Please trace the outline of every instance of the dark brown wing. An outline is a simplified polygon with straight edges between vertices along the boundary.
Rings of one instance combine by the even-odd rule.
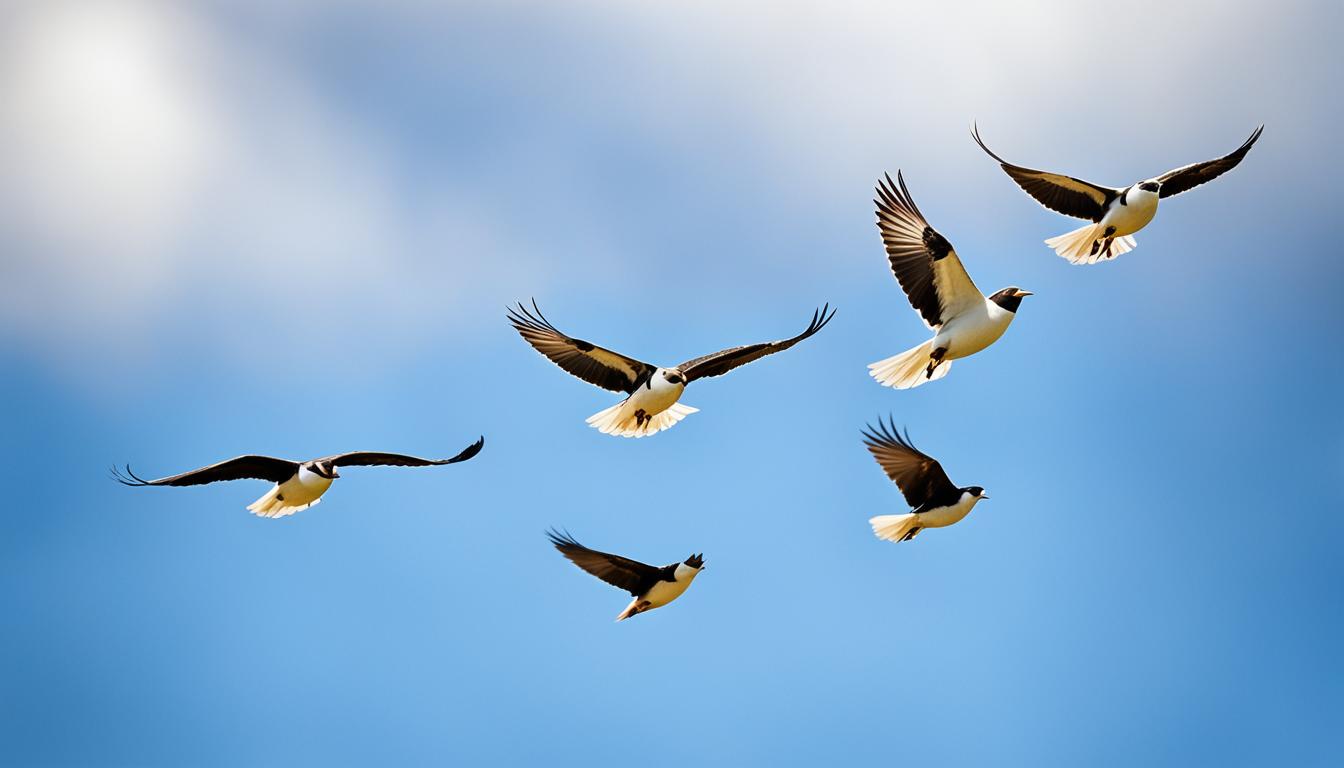
[[[413,467],[446,465],[469,460],[479,453],[483,447],[484,441],[483,435],[479,440],[466,448],[457,455],[447,459],[428,459],[399,454],[375,452],[353,452],[326,457],[317,461],[330,461],[336,466],[400,466]]]
[[[828,304],[819,310],[814,311],[814,315],[808,327],[799,335],[785,340],[747,345],[728,349],[693,359],[683,363],[678,367],[688,383],[697,379],[722,375],[735,368],[772,354],[785,350],[816,333],[828,323],[835,314],[835,310],[829,310]]]
[[[123,472],[114,467],[112,471],[113,478],[124,485],[133,486],[188,486],[242,479],[259,479],[279,483],[293,477],[298,471],[299,463],[277,458],[255,455],[244,455],[177,475],[153,480],[144,480],[133,473],[128,464]]]
[[[661,569],[620,556],[593,550],[585,547],[568,534],[550,530],[547,534],[552,544],[567,558],[580,568],[606,582],[629,592],[636,597],[643,595],[658,581]]]
[[[930,226],[915,204],[905,184],[902,173],[898,171],[897,183],[893,183],[888,174],[877,185],[876,215],[891,269],[911,304],[930,328],[937,328],[948,319],[969,308],[983,304],[984,298],[969,276],[949,241]]]
[[[978,127],[973,127],[973,137],[982,149],[1000,164],[1004,171],[1026,192],[1047,208],[1063,214],[1096,222],[1100,221],[1112,200],[1119,194],[1120,190],[1098,185],[1069,176],[1027,168],[1009,163],[990,150],[978,134]]]
[[[522,337],[538,351],[567,372],[593,385],[616,392],[630,393],[657,368],[648,364],[595,345],[589,342],[567,336],[546,320],[533,300],[533,311],[529,311],[520,303],[516,309],[509,308],[509,320]]]
[[[1157,178],[1160,183],[1159,197],[1164,198],[1176,195],[1212,180],[1225,173],[1238,165],[1258,139],[1263,131],[1263,125],[1254,131],[1248,139],[1236,150],[1229,154],[1214,160],[1191,164],[1168,172]]]
[[[886,474],[899,488],[912,509],[917,509],[931,501],[954,500],[960,496],[960,491],[949,479],[939,462],[916,449],[909,440],[908,435],[902,436],[896,429],[893,422],[888,426],[879,419],[878,428],[870,426],[863,432],[864,443]]]

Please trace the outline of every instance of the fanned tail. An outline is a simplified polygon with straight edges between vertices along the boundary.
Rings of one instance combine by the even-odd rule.
[[[1059,255],[1074,264],[1093,264],[1101,261],[1105,261],[1132,250],[1137,244],[1133,236],[1128,235],[1111,238],[1108,248],[1104,235],[1105,229],[1101,224],[1089,224],[1068,233],[1048,239],[1044,242]]]
[[[870,375],[880,384],[898,389],[908,389],[945,376],[950,368],[953,361],[945,359],[929,374],[927,370],[933,349],[931,340],[919,346],[897,355],[869,365]]]
[[[589,417],[585,422],[605,434],[638,438],[650,435],[672,427],[688,415],[697,412],[697,408],[675,403],[665,410],[650,417],[640,418],[638,412],[625,410],[626,403],[622,402]]]
[[[287,516],[306,509],[319,503],[321,499],[316,499],[309,503],[298,505],[291,505],[281,498],[280,487],[277,485],[256,501],[248,505],[247,509],[259,517],[276,518]]]
[[[916,522],[917,516],[913,513],[894,515],[884,515],[872,517],[869,521],[875,535],[880,539],[895,542],[911,540],[917,535],[920,529]]]

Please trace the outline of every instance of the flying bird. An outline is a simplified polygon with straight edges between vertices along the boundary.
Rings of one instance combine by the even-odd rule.
[[[1123,188],[1114,188],[1095,184],[1069,176],[1017,166],[1004,160],[987,147],[974,126],[972,132],[975,140],[1023,190],[1047,208],[1066,215],[1089,220],[1092,224],[1044,241],[1060,256],[1075,264],[1093,264],[1130,251],[1137,245],[1133,235],[1154,219],[1160,199],[1176,195],[1215,179],[1238,165],[1261,135],[1263,124],[1236,151],[1217,159],[1188,165]]]
[[[284,517],[318,504],[339,474],[336,468],[352,466],[402,466],[415,467],[453,464],[471,459],[481,451],[485,440],[481,438],[452,458],[436,460],[398,454],[373,452],[352,452],[301,462],[259,455],[245,455],[177,475],[154,480],[144,480],[133,473],[128,464],[123,472],[114,467],[112,471],[115,480],[127,486],[188,486],[243,479],[269,480],[277,485],[246,508],[258,516],[272,518]]]
[[[957,487],[952,483],[938,461],[921,452],[913,446],[907,433],[903,436],[897,431],[893,421],[889,427],[880,420],[876,429],[870,425],[863,433],[864,443],[887,475],[899,488],[912,511],[905,514],[874,516],[869,521],[878,539],[896,542],[913,540],[922,529],[950,526],[964,519],[980,500],[989,498],[981,486]]]
[[[697,379],[722,375],[735,368],[787,349],[818,332],[835,315],[828,305],[815,312],[809,326],[797,336],[783,340],[736,347],[693,359],[673,367],[661,367],[643,362],[564,334],[545,318],[533,299],[531,312],[521,304],[509,310],[509,321],[521,336],[540,353],[569,373],[593,385],[627,395],[625,400],[588,418],[586,422],[604,434],[640,438],[669,428],[698,409],[678,403],[687,385]]]
[[[664,606],[681,596],[704,567],[702,554],[692,555],[682,562],[659,567],[648,565],[620,556],[597,551],[585,547],[568,534],[550,530],[547,534],[552,544],[569,560],[588,573],[612,585],[630,592],[635,598],[617,617],[618,622],[640,613]]]
[[[869,365],[870,373],[880,384],[900,389],[911,388],[946,375],[954,359],[968,357],[988,347],[1000,338],[1011,323],[1023,298],[1033,294],[1011,285],[986,298],[973,283],[950,243],[927,223],[913,201],[899,170],[896,184],[888,176],[876,186],[877,222],[893,273],[913,307],[935,334],[930,341],[900,354]]]

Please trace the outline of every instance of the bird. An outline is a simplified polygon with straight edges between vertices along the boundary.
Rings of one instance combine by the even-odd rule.
[[[880,539],[895,542],[911,541],[924,529],[950,526],[964,519],[979,501],[989,498],[982,486],[957,487],[950,480],[938,461],[916,449],[910,440],[908,432],[903,436],[896,430],[893,420],[888,427],[879,417],[877,428],[869,426],[862,432],[865,445],[886,474],[899,488],[912,511],[905,514],[873,516],[869,521],[874,533]]]
[[[953,360],[970,356],[995,343],[1009,327],[1024,297],[1034,294],[1011,285],[985,298],[974,284],[949,241],[930,226],[913,201],[899,170],[895,184],[887,173],[877,186],[875,199],[877,222],[888,256],[890,267],[912,306],[935,334],[931,340],[900,354],[869,365],[870,375],[882,385],[905,390],[945,376]]]
[[[972,133],[975,140],[1024,191],[1048,209],[1093,222],[1074,231],[1048,239],[1044,242],[1059,255],[1074,264],[1092,264],[1111,259],[1132,249],[1138,244],[1132,235],[1147,225],[1155,217],[1160,199],[1176,195],[1215,179],[1238,165],[1261,135],[1264,125],[1259,126],[1242,145],[1231,153],[1213,160],[1190,164],[1122,188],[1107,187],[1064,175],[1017,166],[1006,161],[989,149],[973,124]]]
[[[481,451],[485,441],[482,437],[452,458],[436,460],[398,454],[374,452],[350,452],[302,462],[260,455],[243,455],[185,473],[154,480],[143,480],[126,465],[124,472],[114,467],[112,471],[113,479],[127,486],[189,486],[242,479],[261,479],[276,483],[273,488],[246,508],[260,517],[275,518],[285,517],[318,504],[335,479],[340,478],[337,467],[386,465],[414,467],[453,464],[471,459]]]
[[[572,375],[601,388],[627,394],[626,399],[589,417],[586,422],[604,434],[640,438],[668,429],[699,409],[678,402],[688,384],[698,379],[722,375],[735,368],[789,348],[821,330],[834,315],[828,304],[814,314],[807,328],[800,334],[788,339],[731,348],[693,359],[673,367],[660,367],[634,359],[563,333],[544,317],[533,298],[531,311],[521,304],[508,310],[509,321],[518,333],[541,354]]]
[[[682,562],[659,567],[645,564],[617,555],[596,551],[583,546],[567,532],[562,533],[553,529],[546,532],[551,542],[566,558],[588,573],[612,585],[630,592],[635,599],[615,618],[618,622],[647,611],[664,606],[681,596],[704,568],[703,554],[693,554]]]

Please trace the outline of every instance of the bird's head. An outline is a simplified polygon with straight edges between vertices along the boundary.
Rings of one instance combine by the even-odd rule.
[[[1033,295],[1031,291],[1026,291],[1015,286],[1010,286],[999,291],[989,297],[989,300],[1006,310],[1015,313],[1024,297]]]
[[[327,479],[335,479],[339,477],[335,464],[331,461],[313,461],[307,467],[310,472]]]
[[[662,371],[662,376],[668,383],[676,385],[677,384],[685,384],[685,377],[679,369],[672,368],[674,369],[666,369]]]
[[[971,494],[976,500],[985,500],[990,498],[985,492],[985,488],[978,486],[972,486],[965,489],[965,492]]]
[[[702,554],[703,553],[690,556],[684,562],[685,565],[698,571],[704,569],[704,562]]]
[[[1150,180],[1138,184],[1138,188],[1143,191],[1157,194],[1160,190],[1161,183],[1156,180]]]

